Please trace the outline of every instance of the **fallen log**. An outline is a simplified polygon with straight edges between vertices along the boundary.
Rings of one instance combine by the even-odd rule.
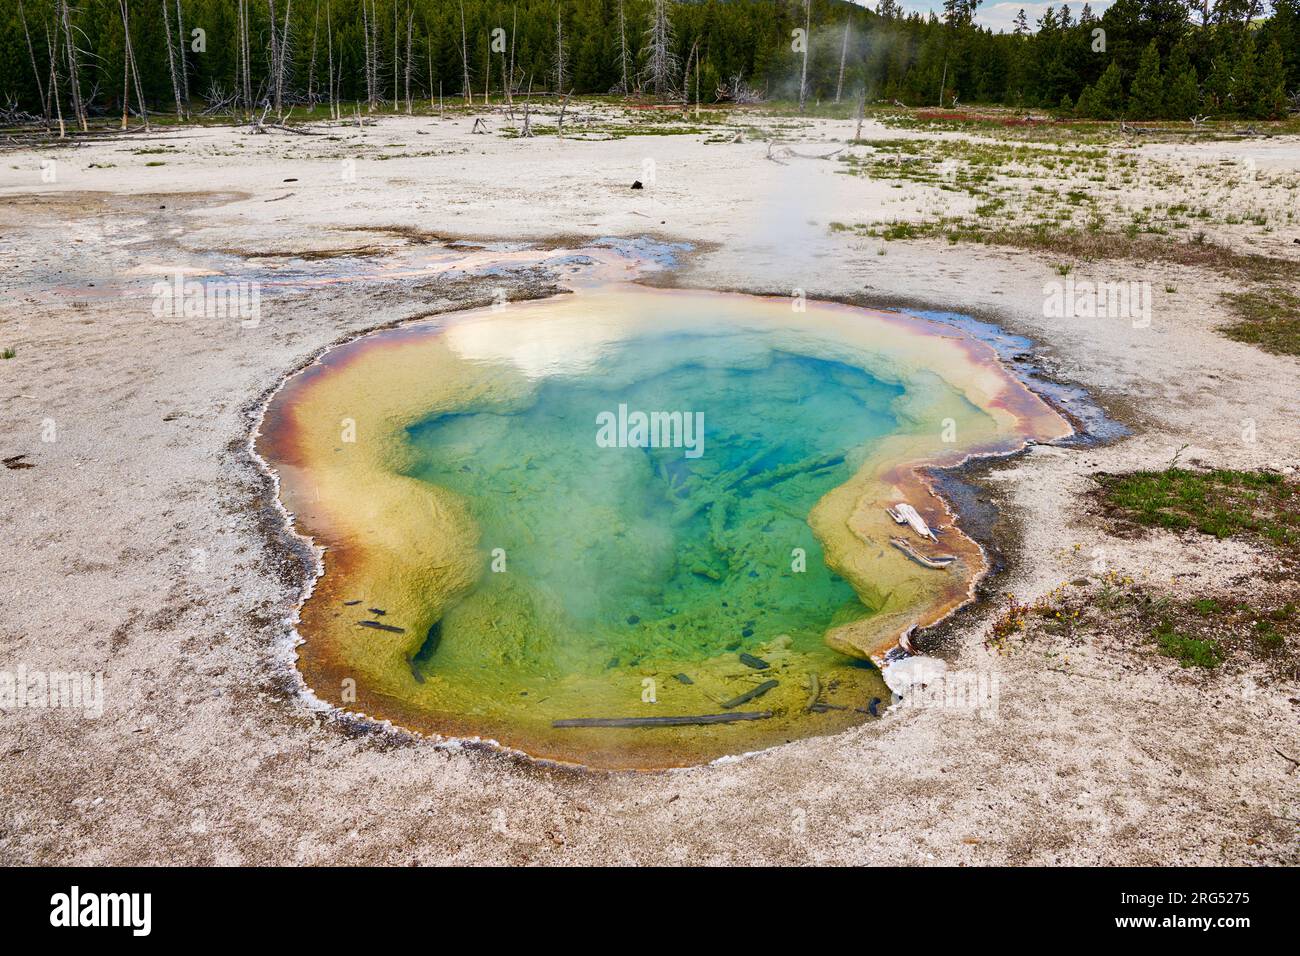
[[[941,570],[946,568],[956,560],[955,555],[945,555],[941,554],[931,555],[924,554],[916,549],[905,539],[897,537],[890,537],[890,543],[910,559],[926,568]]]
[[[746,692],[721,704],[724,709],[731,709],[763,695],[778,685],[779,681],[772,679],[760,684]]]
[[[701,725],[725,723],[736,721],[765,719],[773,716],[771,711],[687,716],[630,717],[620,718],[583,718],[561,719],[553,721],[552,728],[599,727],[627,728],[644,727]]]

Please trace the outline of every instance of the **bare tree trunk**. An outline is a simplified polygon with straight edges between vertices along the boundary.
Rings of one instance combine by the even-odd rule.
[[[55,24],[55,35],[52,43],[50,38],[48,24],[46,29],[47,48],[50,66],[50,82],[51,96],[57,116],[57,120],[59,127],[59,135],[61,139],[66,137],[66,128],[59,101],[58,78],[56,64],[56,51],[59,43],[60,25],[56,17]]]
[[[371,74],[371,86],[373,99],[370,105],[371,110],[377,107],[382,99],[379,78],[378,16],[376,0],[371,0],[370,21],[371,36],[370,40],[371,58],[370,68]]]
[[[399,102],[399,59],[398,55],[399,49],[398,26],[398,8],[396,0],[394,0],[393,5],[394,20],[393,43],[393,80],[394,84],[393,89],[393,103],[395,113]]]
[[[332,27],[331,8],[329,0],[327,0],[327,33],[328,55],[328,69],[329,75],[328,90],[331,116],[335,120],[339,119],[335,91]]]
[[[557,4],[557,37],[555,58],[556,90],[557,94],[563,95],[565,81],[565,63],[564,42],[562,26],[561,11]]]
[[[411,73],[413,49],[413,11],[408,0],[407,12],[408,16],[406,42],[405,73],[405,88],[406,110],[407,115],[412,115],[411,78]]]
[[[269,81],[273,105],[278,116],[281,112],[280,86],[278,76],[278,71],[280,59],[279,52],[279,40],[275,4],[275,0],[267,0],[270,18],[271,74]]]
[[[460,2],[460,15],[462,38],[463,86],[463,97],[467,105],[472,105],[472,95],[467,56],[467,41],[463,0]]]
[[[144,102],[130,32],[128,0],[119,0],[124,32],[124,91],[122,129],[126,128],[128,120],[130,78],[134,78],[137,103],[146,128],[148,127],[148,119],[147,108]]]
[[[799,96],[799,112],[804,112],[806,104],[807,90],[807,69],[809,48],[811,44],[810,37],[810,0],[804,0],[805,10],[805,22],[801,77]]]
[[[565,95],[562,99],[557,128],[557,138],[563,138],[563,126],[564,118],[567,107],[572,91]]]
[[[525,98],[523,124],[520,133],[521,138],[533,138],[530,122],[531,94],[532,90],[532,75],[530,73],[527,93]]]
[[[857,124],[854,139],[856,141],[860,140],[865,111],[866,90],[864,89],[859,98],[857,116]]]
[[[315,88],[315,72],[317,55],[319,12],[319,0],[317,0],[313,20],[311,53],[309,63],[309,69],[307,89],[307,95],[309,107],[313,107],[316,101]]]
[[[631,89],[629,84],[628,63],[628,52],[626,34],[626,25],[624,5],[624,0],[619,0],[618,9],[620,44],[620,63],[622,78],[622,92],[625,96],[630,95]]]
[[[168,0],[162,0],[162,8],[170,78],[173,91],[178,119],[182,119],[184,114],[182,105],[180,87],[176,70],[176,61],[174,51]]]
[[[48,126],[50,118],[48,101],[46,97],[45,88],[35,60],[34,50],[29,31],[22,0],[19,0],[19,11],[34,76],[38,86],[38,92],[42,103],[42,107],[45,124]]]
[[[50,75],[47,81],[45,110],[47,115],[57,102],[57,94],[55,90],[55,61],[54,52],[57,47],[51,45],[49,22],[44,22],[43,27],[47,45],[47,58],[50,69]],[[55,44],[57,45],[58,24],[56,18],[56,35]]]
[[[517,5],[513,9],[513,17],[510,41],[508,81],[505,87],[505,94],[507,103],[513,106],[513,90],[515,74],[515,38],[517,31]],[[504,65],[504,54],[503,56],[503,67]]]
[[[362,0],[363,24],[363,47],[364,69],[368,104],[372,102],[370,71],[369,24],[369,6],[366,0]]]
[[[150,125],[148,115],[148,111],[143,92],[143,87],[138,66],[138,61],[134,53],[134,46],[130,40],[129,24],[125,32],[126,47],[135,89],[137,102],[144,126],[147,130]],[[124,7],[129,7],[129,0],[122,0]]]
[[[677,61],[672,50],[673,42],[673,29],[669,14],[670,0],[654,0],[654,6],[650,28],[648,32],[649,49],[647,67],[650,81],[657,96],[662,96],[671,89]]]
[[[292,0],[286,0],[286,5],[283,26],[280,33],[279,50],[279,55],[275,65],[277,112],[279,113],[286,83],[287,69],[287,59],[290,42],[289,30],[290,24],[290,16]],[[272,18],[272,32],[275,32],[274,18]]]
[[[851,24],[851,20],[846,20],[838,78],[835,99],[835,104],[840,102],[843,84]]]
[[[186,41],[186,36],[184,28],[181,0],[175,0],[176,8],[179,44],[179,61],[185,107],[188,115],[190,107],[190,93],[188,83],[188,73],[187,58],[185,53]]]
[[[426,34],[426,38],[428,77],[429,84],[428,89],[430,104],[430,110],[434,109],[433,88],[433,48],[432,39],[430,34]],[[441,100],[441,82],[439,88],[439,97]]]
[[[71,24],[67,0],[60,0],[60,6],[65,44],[66,55],[69,74],[69,84],[71,99],[75,114],[82,131],[88,131],[88,124],[80,89],[79,67],[76,55],[77,49]]]
[[[239,53],[240,69],[245,109],[251,111],[253,106],[251,92],[249,29],[247,0],[239,0]]]
[[[491,42],[490,35],[485,44],[485,74],[484,105],[489,105],[490,84],[491,74]]]
[[[122,113],[120,129],[124,131],[128,129],[129,112],[130,70],[130,61],[124,49],[123,57],[124,75],[123,92]],[[125,0],[120,0],[124,21],[125,30]]]
[[[692,63],[696,60],[698,48],[698,38],[688,53],[688,55],[683,76],[683,83],[681,92],[682,96],[682,105],[684,113],[688,109],[689,105],[690,83],[690,78]]]

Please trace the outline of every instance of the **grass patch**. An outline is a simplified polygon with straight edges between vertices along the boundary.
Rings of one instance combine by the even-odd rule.
[[[1219,330],[1229,338],[1254,345],[1272,354],[1300,355],[1300,297],[1280,288],[1273,287],[1263,291],[1224,294],[1223,298],[1239,316],[1239,321]]]
[[[1142,471],[1119,475],[1097,475],[1102,501],[1110,516],[1138,525],[1179,530],[1193,530],[1219,538],[1238,536],[1258,538],[1280,547],[1291,547],[1300,542],[1300,486],[1273,472],[1218,469],[1200,472],[1173,467],[1162,471]]]
[[[1175,659],[1184,667],[1195,666],[1210,669],[1217,667],[1225,658],[1222,647],[1214,640],[1191,637],[1174,629],[1173,625],[1167,620],[1161,622],[1155,630],[1153,635],[1156,639],[1160,652],[1164,655]]]
[[[1182,667],[1213,670],[1226,663],[1253,660],[1263,665],[1265,673],[1290,681],[1300,677],[1300,588],[1292,577],[1251,593],[1231,592],[1191,599],[1180,598],[1138,583],[1113,571],[1101,576],[1077,579],[1028,604],[1006,594],[1006,604],[994,620],[985,645],[1000,653],[1014,653],[1038,649],[1053,663],[1068,663],[1070,647],[1091,643],[1105,653],[1146,649],[1177,661]]]
[[[0,359],[8,360],[15,358],[17,354],[15,349],[9,347],[0,352]]]

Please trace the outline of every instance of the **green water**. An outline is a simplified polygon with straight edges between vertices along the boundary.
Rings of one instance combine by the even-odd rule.
[[[846,364],[775,351],[755,333],[647,336],[612,348],[581,370],[541,378],[528,400],[510,408],[491,406],[427,418],[408,432],[419,463],[408,473],[463,495],[480,529],[484,571],[474,589],[448,614],[413,666],[429,674],[469,667],[493,667],[521,674],[583,674],[650,665],[688,670],[690,662],[753,649],[779,635],[789,635],[794,649],[829,656],[821,639],[830,625],[869,614],[847,583],[829,571],[806,518],[816,501],[853,474],[875,441],[899,428],[892,409],[903,389]],[[597,441],[599,414],[629,411],[703,413],[703,454],[690,458],[685,447],[601,447]],[[802,549],[805,570],[798,571],[796,549]]]

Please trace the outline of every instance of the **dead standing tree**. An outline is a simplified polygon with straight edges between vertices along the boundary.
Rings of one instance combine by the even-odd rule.
[[[289,31],[292,0],[286,0],[286,4],[282,29],[278,28],[275,7],[275,0],[268,0],[268,7],[270,18],[270,27],[271,65],[272,75],[269,81],[271,88],[272,100],[277,116],[283,118],[283,104],[286,76],[287,52],[290,44]]]
[[[128,121],[131,85],[133,79],[138,108],[146,130],[149,125],[148,113],[145,104],[131,36],[128,5],[127,0],[119,0],[124,37],[123,47],[124,53],[124,79],[122,129],[126,129]]]
[[[566,77],[567,55],[565,50],[561,7],[557,4],[556,23],[556,43],[553,66],[556,84],[555,88],[557,93],[563,95]]]
[[[810,37],[810,0],[804,0],[805,12],[805,24],[803,42],[802,61],[799,96],[799,109],[800,113],[804,112],[806,104],[807,90],[807,72],[809,48],[811,44]]]
[[[309,108],[313,108],[318,99],[316,92],[316,70],[319,18],[319,0],[316,0],[312,29],[312,41],[307,80],[307,100]]]
[[[278,65],[280,60],[278,30],[277,32],[275,4],[274,0],[267,0],[270,20],[270,51],[272,74],[270,82],[273,107],[279,115],[282,108],[281,87],[279,81]]]
[[[673,51],[674,33],[670,15],[671,0],[655,0],[650,26],[647,32],[648,53],[645,71],[646,79],[656,95],[661,97],[671,92],[679,64],[677,56]]]
[[[247,0],[239,0],[238,7],[238,27],[239,33],[237,70],[239,83],[242,87],[242,97],[245,110],[251,114],[253,106],[252,102],[251,79],[249,59],[250,55],[249,32],[249,15],[247,7]]]
[[[327,18],[327,38],[328,56],[327,67],[329,75],[327,82],[331,117],[337,121],[340,117],[335,92],[335,73],[333,52],[334,48],[332,30],[331,3],[327,0],[326,8]]]
[[[22,0],[19,0],[18,8],[28,51],[31,66],[42,104],[44,121],[48,128],[50,120],[49,102],[46,96],[45,87],[35,59],[34,48],[29,31]]]
[[[180,83],[178,79],[175,54],[172,35],[168,0],[161,0],[167,56],[170,77],[178,119],[184,119],[184,109],[182,103]]]
[[[463,0],[460,4],[460,19],[462,39],[461,49],[462,53],[463,77],[463,97],[466,105],[472,105],[472,91],[470,75],[468,66],[467,35]]]
[[[181,0],[175,0],[177,21],[180,77],[182,82],[182,91],[187,113],[190,108],[190,94],[188,82],[188,64],[185,52],[186,36],[184,27]]]
[[[851,25],[851,20],[846,20],[841,55],[835,98],[835,103],[838,104],[841,99],[849,41]]]
[[[406,46],[405,55],[405,89],[406,111],[408,115],[412,114],[411,79],[411,71],[413,55],[413,36],[414,12],[408,1],[407,12]]]
[[[512,26],[510,40],[508,80],[505,92],[507,103],[513,108],[513,95],[515,84],[515,42],[517,31],[517,5],[512,9]]]
[[[620,42],[619,63],[621,74],[619,92],[626,96],[631,92],[629,81],[629,65],[630,61],[626,33],[626,22],[624,6],[624,0],[619,0],[618,5],[619,37]]]
[[[67,0],[60,0],[59,10],[65,44],[66,63],[68,70],[68,82],[72,106],[79,125],[83,132],[88,131],[88,122],[80,87],[80,77],[79,62],[77,57],[78,49],[72,27]]]
[[[62,113],[58,87],[57,56],[56,51],[59,45],[60,31],[59,21],[55,19],[55,32],[53,40],[50,39],[48,24],[46,28],[47,51],[49,57],[51,98],[56,112],[60,139],[66,137],[66,128],[64,118]],[[124,4],[125,0],[121,0]]]

